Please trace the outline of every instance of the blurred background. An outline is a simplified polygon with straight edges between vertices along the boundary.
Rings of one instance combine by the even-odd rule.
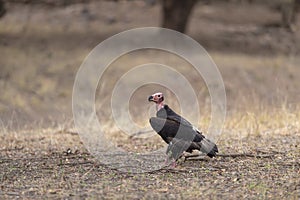
[[[224,80],[227,94],[228,118],[241,112],[241,116],[247,113],[263,112],[267,110],[287,110],[291,112],[298,112],[300,99],[300,33],[300,0],[185,0],[78,0],[0,0],[0,117],[2,125],[5,129],[16,129],[31,128],[35,126],[56,126],[63,123],[72,123],[72,90],[76,73],[84,59],[92,49],[102,41],[115,34],[133,28],[150,26],[170,28],[185,33],[199,42],[208,52],[219,68]],[[161,52],[149,51],[144,55],[151,55],[161,62],[175,66],[195,85],[201,108],[210,108],[210,98],[201,77],[197,77],[191,67],[178,58],[167,58]],[[112,88],[120,76],[127,70],[136,65],[151,61],[137,53],[132,53],[121,58],[112,64],[107,73],[108,80],[102,80],[99,85],[103,87],[104,83],[106,88]],[[147,98],[158,86],[146,86],[137,91],[138,104],[130,109],[135,113],[142,112],[138,109],[148,104]],[[112,114],[103,112],[102,108],[110,104],[110,95],[107,89],[107,94],[102,93],[97,107],[99,115]],[[175,100],[168,102],[176,108],[179,103]],[[161,87],[173,100],[171,93]],[[139,93],[145,95],[144,100]]]

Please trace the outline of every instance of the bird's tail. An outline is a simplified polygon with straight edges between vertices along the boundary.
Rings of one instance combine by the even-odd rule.
[[[217,145],[208,139],[207,138],[203,138],[200,143],[200,151],[206,154],[210,157],[211,157],[211,158],[216,156],[216,154],[218,151]]]

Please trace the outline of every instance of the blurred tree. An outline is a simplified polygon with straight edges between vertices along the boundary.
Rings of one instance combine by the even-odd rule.
[[[189,17],[194,6],[197,2],[197,0],[162,0],[162,27],[171,29],[184,33],[186,30],[187,25],[189,18]]]
[[[3,1],[1,0],[0,1],[0,17],[4,16],[4,15],[6,12],[5,6]]]
[[[282,22],[283,26],[291,30],[293,30],[293,26],[296,22],[296,16],[298,11],[299,13],[300,9],[300,0],[290,0],[285,2],[284,2],[281,7],[282,18]]]

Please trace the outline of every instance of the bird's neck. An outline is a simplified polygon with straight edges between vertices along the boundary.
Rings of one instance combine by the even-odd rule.
[[[164,107],[164,103],[162,102],[158,103],[156,105],[156,110],[158,111]]]

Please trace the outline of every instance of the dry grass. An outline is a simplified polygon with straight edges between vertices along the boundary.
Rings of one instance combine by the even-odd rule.
[[[1,91],[0,102],[0,158],[0,198],[62,198],[155,199],[197,199],[201,198],[218,199],[300,199],[299,177],[300,173],[300,120],[299,44],[299,34],[293,34],[282,29],[268,28],[263,26],[280,19],[278,13],[263,7],[251,6],[244,6],[237,8],[235,4],[219,5],[199,5],[193,14],[190,26],[189,33],[206,47],[219,68],[223,77],[227,94],[227,116],[222,135],[218,139],[217,143],[222,154],[237,153],[270,154],[270,157],[218,157],[214,159],[203,158],[196,160],[181,161],[176,169],[166,169],[140,174],[125,173],[109,168],[89,154],[76,133],[71,117],[71,100],[72,88],[76,71],[84,58],[93,47],[112,34],[130,28],[141,26],[158,26],[159,5],[149,8],[139,1],[122,2],[116,7],[114,2],[101,1],[84,6],[79,4],[65,8],[22,7],[11,4],[8,14],[0,22],[0,63],[1,67],[0,82]],[[173,55],[167,55],[162,52],[148,50],[144,52],[134,52],[120,58],[110,66],[106,72],[106,78],[101,79],[97,92],[96,105],[97,113],[107,135],[118,146],[133,152],[147,152],[165,145],[157,135],[148,138],[138,137],[131,138],[126,134],[122,133],[112,120],[110,106],[110,92],[119,78],[128,70],[137,65],[154,61],[172,66],[186,76],[195,90],[200,104],[201,119],[195,122],[205,133],[208,128],[210,117],[210,97],[202,78],[198,76],[189,64]],[[131,99],[129,109],[134,121],[143,129],[147,126],[150,113],[150,104],[146,102],[148,95],[160,89],[167,97],[166,102],[179,113],[179,102],[174,94],[166,88],[158,85],[147,85],[136,90]],[[150,22],[148,18],[156,19],[156,23]],[[187,114],[186,118],[192,121],[192,117]],[[110,13],[113,8],[116,12]]]
[[[0,174],[2,198],[28,197],[40,197],[63,198],[75,196],[82,198],[97,198],[101,197],[110,198],[183,198],[196,199],[200,197],[211,198],[271,198],[298,199],[299,195],[300,151],[299,152],[300,138],[299,112],[289,112],[283,109],[275,112],[267,112],[260,114],[249,113],[244,116],[232,116],[227,119],[224,132],[218,142],[220,153],[246,153],[257,154],[266,153],[272,156],[268,158],[250,158],[241,156],[234,158],[218,157],[214,159],[204,159],[182,162],[175,169],[169,170],[165,169],[143,174],[134,174],[118,172],[109,168],[93,158],[85,149],[78,136],[66,131],[64,126],[58,129],[44,129],[19,132],[1,132],[1,143],[4,144],[0,150],[2,158],[0,162],[2,170]],[[126,139],[122,140],[132,147],[141,144],[136,140]],[[148,150],[155,147],[151,143],[144,147]],[[144,151],[142,147],[138,151]]]

